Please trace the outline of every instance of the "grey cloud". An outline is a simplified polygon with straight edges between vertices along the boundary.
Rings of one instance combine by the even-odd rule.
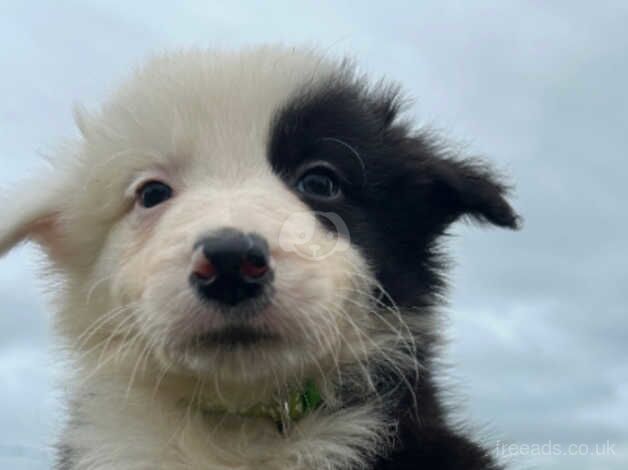
[[[186,2],[174,10],[172,4],[139,2],[25,2],[0,7],[0,61],[4,66],[0,81],[0,140],[1,184],[19,179],[34,166],[36,153],[73,131],[69,109],[75,99],[93,106],[136,61],[159,48],[190,44],[228,46],[274,41],[319,43],[331,54],[353,51],[366,71],[401,81],[417,100],[412,110],[419,120],[443,129],[450,137],[465,144],[469,152],[489,155],[517,183],[514,204],[527,220],[523,232],[513,233],[458,225],[449,244],[458,261],[454,270],[449,334],[454,338],[446,358],[456,366],[451,371],[468,397],[471,422],[490,427],[490,435],[504,441],[536,443],[596,443],[610,440],[617,444],[615,456],[541,456],[525,459],[526,465],[550,469],[593,468],[624,469],[628,461],[628,368],[625,364],[628,333],[625,299],[628,223],[625,216],[628,93],[628,65],[626,61],[628,9],[623,2],[606,2],[604,7],[584,2],[554,2],[550,5],[526,2],[391,2],[354,5],[323,2],[240,2],[211,9],[204,1]],[[10,433],[18,429],[17,444],[43,446],[58,417],[46,362],[49,333],[33,272],[25,263],[29,251],[22,251],[0,262],[0,376],[2,393],[0,443],[17,443]]]

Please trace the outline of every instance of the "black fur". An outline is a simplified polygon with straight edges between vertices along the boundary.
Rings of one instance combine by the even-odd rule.
[[[398,306],[415,315],[434,315],[434,309],[443,295],[445,262],[439,250],[439,241],[451,223],[464,216],[503,227],[517,228],[519,219],[506,200],[507,188],[484,162],[479,160],[454,158],[433,134],[425,131],[413,131],[409,125],[400,120],[401,101],[395,88],[370,88],[348,72],[343,72],[323,85],[300,93],[278,111],[269,136],[268,157],[275,171],[293,188],[303,167],[320,160],[340,172],[343,197],[329,201],[300,196],[314,211],[337,213],[347,225],[352,243],[357,245],[376,269],[377,278]],[[415,382],[419,409],[415,411],[411,391],[397,392],[391,411],[398,425],[396,445],[387,456],[379,456],[371,467],[378,470],[389,469],[488,470],[500,468],[483,448],[446,422],[446,415],[432,377],[431,367],[438,331],[427,333],[419,348],[419,361],[428,367]],[[382,377],[381,385],[384,389],[392,381]]]

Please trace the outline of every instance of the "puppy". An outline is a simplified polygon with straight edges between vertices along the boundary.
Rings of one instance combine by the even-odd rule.
[[[433,376],[433,357],[439,338],[437,307],[443,296],[445,266],[439,241],[450,225],[461,217],[514,230],[519,219],[506,200],[507,188],[484,162],[453,156],[432,132],[412,129],[402,116],[403,101],[395,86],[369,84],[349,63],[331,60],[310,50],[264,47],[233,54],[193,50],[158,56],[136,72],[96,113],[75,112],[82,137],[59,152],[50,170],[7,195],[0,233],[0,254],[27,238],[43,247],[49,267],[41,276],[51,282],[56,307],[55,328],[73,358],[67,425],[58,445],[56,470],[166,469],[501,469],[480,445],[448,422]]]

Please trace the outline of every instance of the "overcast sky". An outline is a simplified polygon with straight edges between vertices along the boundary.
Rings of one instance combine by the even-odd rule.
[[[413,110],[419,122],[435,126],[471,151],[491,157],[517,186],[514,204],[525,218],[524,230],[516,233],[459,226],[449,246],[456,256],[449,324],[451,376],[471,424],[482,431],[493,449],[496,441],[535,445],[558,444],[565,454],[579,445],[580,456],[552,455],[517,457],[517,468],[615,470],[628,468],[628,381],[627,260],[628,92],[628,7],[626,2],[542,1],[301,2],[289,1],[259,2],[157,1],[0,1],[0,185],[10,185],[37,167],[39,155],[48,152],[66,136],[75,136],[70,107],[77,101],[93,107],[148,53],[188,45],[227,47],[263,42],[319,44],[332,55],[352,54],[367,72],[401,82],[416,101]],[[22,247],[0,261],[0,468],[41,470],[49,468],[50,453],[45,449],[63,417],[53,376],[58,357],[53,354],[46,307],[32,249]],[[608,443],[611,455],[594,455]]]

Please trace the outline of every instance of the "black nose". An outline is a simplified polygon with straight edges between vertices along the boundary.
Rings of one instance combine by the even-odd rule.
[[[269,264],[269,251],[267,241],[257,234],[246,234],[234,229],[223,229],[198,241],[194,246],[197,251],[190,281],[193,286],[203,298],[232,306],[246,300],[254,298],[262,293],[266,284],[272,279],[272,274]]]

